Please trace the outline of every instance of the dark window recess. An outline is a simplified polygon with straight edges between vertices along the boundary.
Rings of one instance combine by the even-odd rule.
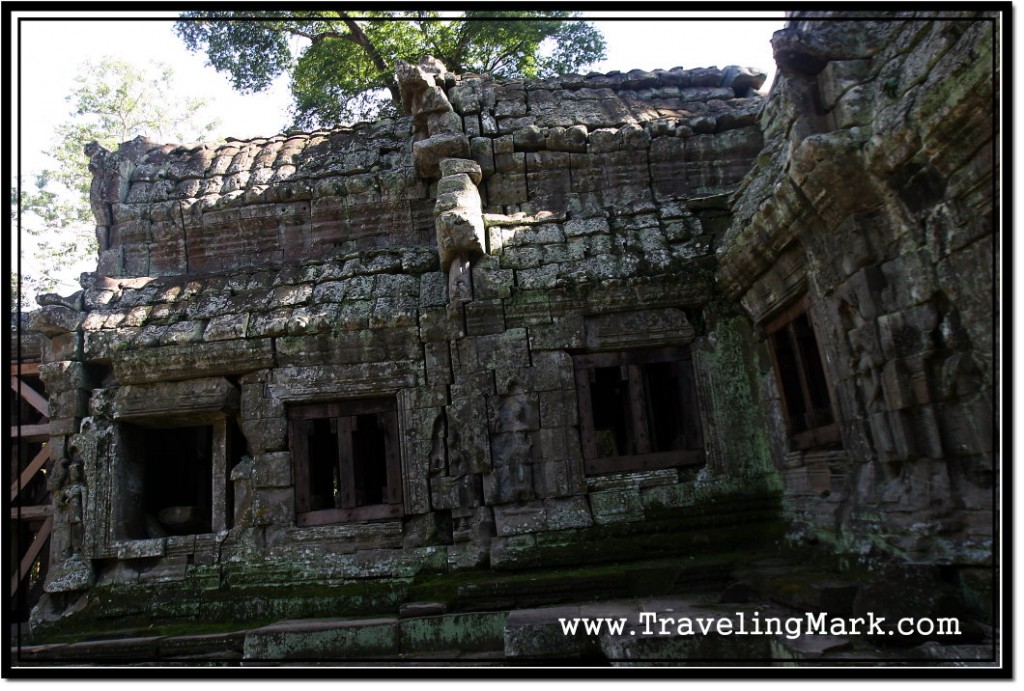
[[[144,437],[146,449],[145,484],[146,514],[156,517],[168,534],[211,533],[212,426],[182,428],[148,431]]]
[[[228,493],[227,469],[237,463],[244,448],[244,440],[232,422],[222,417],[212,424],[177,427],[162,427],[152,423],[122,424],[120,430],[124,451],[125,472],[123,476],[120,532],[124,538],[138,539],[177,535],[205,534],[229,528],[231,497]]]
[[[801,449],[829,446],[839,443],[839,430],[832,406],[828,381],[824,372],[820,352],[814,330],[806,311],[808,304],[804,301],[795,307],[796,315],[791,312],[781,316],[769,329],[769,340],[778,384],[782,400],[788,434],[795,447]]]
[[[704,463],[704,455],[700,419],[696,399],[691,356],[687,347],[669,347],[656,349],[578,355],[574,357],[580,414],[580,427],[586,473],[595,474],[626,470],[652,469]]]
[[[396,406],[394,399],[369,399],[294,406],[289,409],[289,434],[295,484],[297,523],[304,526],[399,517],[403,514]]]

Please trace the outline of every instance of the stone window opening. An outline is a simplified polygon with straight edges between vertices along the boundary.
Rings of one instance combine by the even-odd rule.
[[[296,521],[299,527],[394,518],[403,516],[403,503],[396,404],[394,399],[380,398],[297,405],[289,407],[289,440],[295,481]]]
[[[125,474],[122,492],[120,531],[124,539],[141,539],[215,533],[231,528],[228,507],[232,505],[231,487],[227,480],[228,468],[238,461],[244,444],[234,422],[221,415],[217,420],[182,422],[180,426],[168,421],[146,420],[120,423],[120,435],[125,451]]]
[[[782,314],[766,327],[778,387],[782,401],[787,434],[796,449],[808,449],[838,444],[840,440],[839,429],[832,403],[830,385],[824,371],[821,354],[813,325],[808,312],[809,302],[804,299]]]
[[[694,383],[692,359],[688,347],[667,347],[653,349],[581,354],[574,357],[585,473],[600,474],[620,471],[657,469],[704,463],[703,439]]]

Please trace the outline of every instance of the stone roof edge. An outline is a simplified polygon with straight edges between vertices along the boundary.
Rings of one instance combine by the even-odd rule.
[[[667,69],[658,68],[653,70],[632,69],[627,72],[616,70],[605,72],[571,73],[544,78],[519,78],[497,79],[486,73],[466,73],[453,75],[456,83],[471,80],[491,80],[498,84],[521,82],[525,88],[541,88],[547,84],[555,83],[559,89],[576,90],[588,88],[614,88],[615,83],[623,85],[620,90],[648,88],[642,85],[645,79],[660,78],[665,74],[721,73],[723,85],[744,71],[758,68],[729,65],[723,68],[712,66],[685,68],[678,66]],[[296,138],[310,138],[316,136],[330,136],[342,132],[351,132],[376,125],[386,120],[405,119],[408,115],[402,115],[397,118],[383,118],[375,120],[361,120],[349,125],[309,130],[290,130],[266,136],[256,136],[248,138],[225,137],[223,141],[206,140],[178,143],[168,142],[162,143],[140,136],[119,144],[115,152],[120,154],[123,148],[127,145],[142,141],[150,142],[151,146],[138,152],[143,156],[156,149],[166,148],[168,153],[182,151],[193,151],[204,147],[219,148],[226,145],[266,144],[276,140],[283,141]],[[613,84],[602,83],[602,80],[614,80]]]

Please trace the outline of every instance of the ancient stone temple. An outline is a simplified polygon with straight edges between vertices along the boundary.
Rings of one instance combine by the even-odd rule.
[[[942,566],[946,588],[980,612],[992,584],[994,500],[998,479],[994,433],[994,175],[995,21],[981,16],[918,19],[910,14],[888,20],[794,20],[772,39],[780,73],[766,98],[763,72],[741,67],[660,70],[509,81],[451,72],[431,57],[397,68],[406,116],[337,129],[218,144],[178,145],[135,139],[115,150],[88,149],[100,260],[74,296],[43,296],[32,325],[45,336],[42,373],[50,398],[51,457],[66,472],[55,486],[51,568],[33,626],[40,633],[202,621],[263,624],[302,617],[394,615],[401,611],[501,613],[579,596],[676,593],[702,578],[736,579],[735,564],[769,546],[803,546],[866,560]],[[245,654],[274,656],[265,639],[251,638]],[[700,573],[679,565],[696,557],[713,564]]]

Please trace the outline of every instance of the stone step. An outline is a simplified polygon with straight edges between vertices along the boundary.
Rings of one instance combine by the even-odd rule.
[[[843,649],[849,642],[826,635],[827,641],[812,642],[775,635],[755,635],[759,622],[771,617],[793,616],[796,612],[771,604],[724,604],[683,597],[663,597],[612,601],[514,611],[510,613],[506,627],[505,654],[510,661],[557,661],[576,660],[620,666],[643,665],[711,664],[728,661],[730,666],[781,664],[798,659],[816,658],[828,651]],[[586,618],[596,627],[588,631],[581,622],[574,633],[566,631],[562,623]],[[707,630],[701,629],[701,622],[706,622]]]
[[[655,666],[670,665],[789,666],[817,660],[875,661],[917,659],[955,660],[972,665],[994,660],[995,648],[992,630],[979,643],[929,641],[909,648],[904,640],[887,647],[863,634],[843,636],[787,627],[790,619],[806,623],[807,609],[794,609],[759,596],[749,602],[722,603],[706,597],[666,597],[604,601],[510,611],[505,630],[505,657],[511,664],[574,664],[628,666]],[[563,626],[566,621],[578,622],[574,633]],[[592,623],[589,631],[582,622],[584,618]]]
[[[525,665],[620,666],[698,665],[792,665],[814,660],[961,659],[968,664],[982,664],[993,655],[992,630],[978,644],[954,645],[930,641],[916,647],[884,649],[860,636],[817,635],[805,632],[769,631],[771,619],[801,618],[806,612],[773,602],[756,592],[747,602],[719,602],[712,593],[617,599],[502,611],[353,619],[333,618],[288,620],[250,630],[189,636],[129,637],[13,648],[14,666],[57,665],[308,666],[343,664],[347,666],[488,666]],[[579,621],[575,633],[562,626],[565,621]],[[598,627],[588,630],[581,620],[586,619]],[[421,607],[409,611],[434,611],[431,607]]]
[[[438,651],[457,650],[462,654],[477,652],[484,653],[503,650],[506,611],[461,613],[403,619],[388,617],[364,619],[316,619],[282,621],[248,632],[244,642],[244,660],[249,661],[277,661],[371,660],[420,655],[428,657]]]
[[[476,582],[469,582],[458,586],[452,608],[462,611],[494,609],[526,609],[592,599],[612,599],[721,590],[733,580],[732,574],[741,558],[733,554],[696,557],[676,557],[623,564],[608,564],[569,570],[522,572],[508,576],[498,575]]]
[[[17,665],[86,664],[145,664],[156,660],[189,664],[287,663],[293,664],[341,661],[352,663],[363,661],[398,663],[405,661],[427,664],[490,664],[503,659],[506,612],[474,612],[403,618],[387,617],[355,619],[307,619],[282,621],[253,630],[191,636],[161,636],[115,638],[80,642],[13,647],[12,657]]]
[[[114,664],[121,663],[134,664],[149,660],[229,662],[242,659],[245,630],[236,632],[190,636],[164,636],[104,639],[70,643],[18,646],[12,647],[12,656],[18,664],[26,665],[59,663],[64,664]]]

